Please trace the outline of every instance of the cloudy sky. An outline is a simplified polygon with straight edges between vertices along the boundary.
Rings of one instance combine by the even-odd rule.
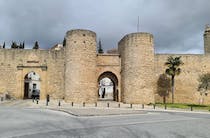
[[[102,45],[105,50],[118,47],[117,46],[118,41],[125,35],[137,31],[138,15],[140,19],[140,32],[149,32],[153,34],[155,39],[155,49],[156,53],[203,53],[203,32],[206,24],[210,23],[210,0],[0,0],[0,44],[2,45],[5,40],[7,47],[10,47],[12,41],[20,42],[24,41],[28,48],[33,46],[34,41],[38,41],[41,48],[49,48],[57,43],[61,43],[67,30],[78,29],[78,28],[91,30],[97,33],[97,37],[101,39]]]

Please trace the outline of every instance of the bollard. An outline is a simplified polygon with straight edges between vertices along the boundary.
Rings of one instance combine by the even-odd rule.
[[[157,105],[153,104],[153,107],[155,110],[155,106]]]
[[[130,104],[130,108],[132,108],[132,104]]]
[[[107,103],[107,107],[109,108],[109,103]]]
[[[191,106],[191,111],[193,111],[193,106]]]
[[[38,104],[38,100],[36,100],[37,105]]]
[[[71,104],[73,108],[73,101]]]
[[[61,103],[59,99],[58,106],[61,106]]]
[[[46,97],[46,105],[47,107],[50,100],[50,98],[49,93]]]
[[[3,97],[1,97],[1,101],[3,101]]]
[[[97,107],[97,102],[95,102],[95,107]]]
[[[83,107],[85,107],[85,102],[83,102]]]
[[[46,97],[46,105],[47,107],[50,100],[50,98],[49,93]]]
[[[165,111],[167,108],[167,104],[165,104]]]
[[[142,104],[142,109],[144,109],[144,104]]]
[[[49,93],[46,97],[46,101],[49,102],[50,102],[50,98]]]
[[[120,107],[120,102],[118,105],[119,109]]]

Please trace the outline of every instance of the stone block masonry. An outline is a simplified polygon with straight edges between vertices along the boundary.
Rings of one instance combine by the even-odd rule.
[[[190,54],[181,55],[173,54],[155,54],[154,51],[153,35],[149,33],[131,33],[122,38],[118,44],[118,53],[110,54],[97,54],[96,51],[97,47],[96,38],[96,33],[88,30],[82,30],[80,29],[68,31],[65,36],[66,40],[66,46],[59,45],[59,48],[54,47],[48,50],[32,49],[0,49],[0,95],[7,93],[13,98],[20,99],[24,99],[25,83],[25,78],[26,74],[33,71],[40,75],[40,98],[45,99],[47,95],[54,99],[58,100],[63,99],[68,102],[79,103],[94,103],[98,101],[99,79],[104,77],[108,77],[114,81],[114,98],[113,100],[126,103],[134,104],[136,103],[145,104],[164,101],[161,95],[157,92],[159,88],[157,84],[159,78],[165,71],[164,63],[169,56],[181,56],[184,63],[181,74],[175,78],[175,102],[184,103],[199,104],[201,101],[205,104],[210,104],[210,94],[202,95],[197,90],[199,76],[210,71],[210,28],[208,25],[204,32],[204,44],[205,54],[196,55]],[[166,102],[170,102],[171,97],[170,93],[166,98]]]
[[[129,34],[124,37],[119,43],[119,50],[121,57],[121,85],[122,101],[126,103],[154,103],[154,93],[153,84],[152,86],[154,79],[154,52],[153,41],[153,37],[151,34],[147,33],[132,33],[134,34]]]
[[[86,30],[73,30],[68,32],[67,32],[66,36],[65,63],[65,100],[71,102],[75,102],[79,103],[86,102],[96,102],[98,97],[97,94],[97,88],[96,67],[96,35],[94,32]]]

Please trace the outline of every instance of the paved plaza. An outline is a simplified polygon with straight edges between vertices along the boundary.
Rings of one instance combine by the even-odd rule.
[[[19,104],[11,105],[15,102],[4,104],[0,104],[0,123],[1,121],[0,130],[0,137],[5,138],[17,137],[22,138],[43,138],[59,137],[64,138],[68,137],[97,138],[106,138],[110,137],[117,138],[164,138],[209,138],[210,134],[210,114],[206,113],[184,112],[163,111],[141,110],[125,108],[121,109],[115,108],[93,108],[88,107],[84,108],[80,107],[68,108],[62,108],[67,111],[58,111],[52,108],[46,109],[48,108],[32,107],[30,102],[24,102],[19,101]],[[90,111],[92,113],[90,116]],[[93,115],[95,113],[99,113],[97,114]],[[74,114],[68,113],[70,112]],[[85,116],[85,112],[87,113]]]

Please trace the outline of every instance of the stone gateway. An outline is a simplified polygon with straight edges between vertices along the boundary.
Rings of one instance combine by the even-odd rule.
[[[6,94],[13,98],[19,99],[30,98],[34,89],[38,91],[40,99],[45,99],[47,95],[54,99],[63,99],[68,102],[83,103],[93,103],[100,99],[99,94],[100,80],[104,78],[109,78],[112,82],[113,92],[113,96],[112,100],[127,103],[138,103],[145,104],[157,102],[163,102],[163,98],[161,94],[158,93],[159,88],[158,83],[160,76],[164,74],[165,70],[164,62],[167,60],[168,56],[180,56],[184,64],[182,67],[182,73],[175,78],[175,102],[201,104],[201,100],[203,104],[210,104],[210,94],[207,93],[204,95],[197,91],[198,83],[199,85],[198,79],[200,75],[210,72],[210,27],[207,26],[204,33],[204,54],[184,54],[180,55],[162,54],[155,54],[154,50],[153,35],[149,33],[143,33],[141,32],[128,34],[119,41],[118,46],[118,53],[109,53],[101,54],[96,52],[97,50],[96,33],[88,30],[72,30],[67,32],[65,38],[66,42],[64,46],[60,45],[57,45],[48,50],[34,49],[10,49],[0,48],[0,94]],[[169,91],[165,101],[171,102],[171,96]],[[35,80],[27,74],[33,74],[39,76]]]

